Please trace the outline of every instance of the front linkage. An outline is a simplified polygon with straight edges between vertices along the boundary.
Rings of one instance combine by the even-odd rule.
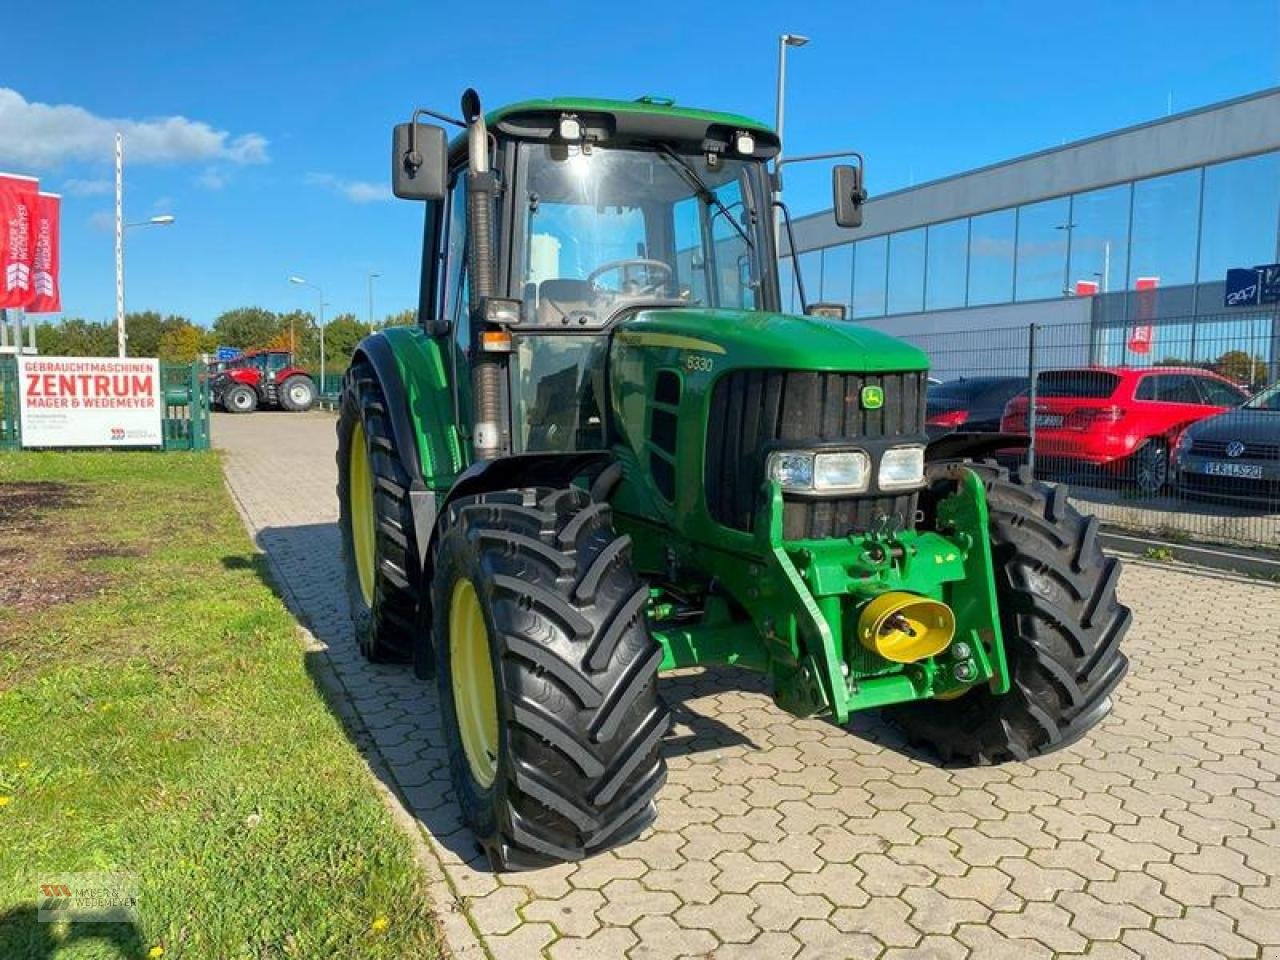
[[[664,651],[663,669],[728,663],[769,673],[776,703],[794,715],[826,715],[842,725],[853,711],[924,699],[956,697],[985,682],[995,695],[1008,692],[1009,678],[998,610],[985,494],[981,478],[971,470],[962,470],[955,491],[936,504],[937,531],[884,530],[833,540],[784,541],[782,531],[783,498],[778,484],[769,484],[756,528],[756,555],[751,557],[716,548],[688,544],[689,558],[697,569],[714,570],[725,592],[739,601],[749,618],[734,619],[728,603],[709,596],[702,621],[694,625],[663,622],[676,607],[662,604],[660,590],[650,624]]]

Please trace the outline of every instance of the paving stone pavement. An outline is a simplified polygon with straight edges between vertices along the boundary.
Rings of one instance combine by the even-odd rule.
[[[665,744],[671,777],[659,796],[657,825],[635,843],[579,864],[497,877],[486,871],[452,801],[434,694],[405,667],[368,666],[356,653],[341,585],[332,416],[258,413],[248,417],[215,416],[214,440],[225,453],[226,476],[259,546],[271,556],[299,615],[318,638],[370,735],[355,737],[365,750],[377,752],[409,807],[428,833],[455,895],[493,958],[532,958],[848,958],[1103,958],[1280,958],[1280,587],[1175,565],[1129,563],[1121,584],[1122,598],[1136,610],[1127,650],[1133,664],[1110,717],[1082,742],[1052,757],[995,768],[944,770],[911,753],[894,731],[872,716],[859,716],[847,731],[819,720],[794,720],[775,708],[757,678],[730,671],[691,671],[660,682],[677,720]]]

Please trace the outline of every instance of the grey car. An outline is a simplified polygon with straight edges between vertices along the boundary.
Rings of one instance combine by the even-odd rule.
[[[1280,382],[1263,391],[1236,409],[1195,423],[1184,432],[1174,452],[1174,466],[1180,493],[1234,500],[1280,502]]]

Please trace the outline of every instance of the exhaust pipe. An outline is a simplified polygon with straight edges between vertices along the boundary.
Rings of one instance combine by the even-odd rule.
[[[473,448],[477,460],[489,460],[498,457],[502,450],[501,410],[502,406],[502,380],[501,359],[480,349],[480,338],[483,332],[483,303],[494,291],[493,213],[497,184],[491,169],[489,155],[489,137],[478,93],[469,87],[461,97],[461,109],[467,130],[468,146],[468,191],[469,241],[468,245],[469,305],[471,319]]]
[[[898,591],[890,591],[876,597],[865,605],[858,620],[858,637],[863,646],[887,660],[898,663],[911,663],[939,654],[951,644],[955,630],[954,612],[945,604],[924,596]]]

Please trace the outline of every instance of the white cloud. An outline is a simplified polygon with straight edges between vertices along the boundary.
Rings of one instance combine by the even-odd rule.
[[[103,232],[114,232],[115,226],[115,219],[114,212],[109,210],[102,210],[94,213],[90,216],[89,221],[90,226],[95,230]]]
[[[69,160],[109,161],[114,155],[114,135],[118,131],[124,134],[126,160],[132,163],[170,163],[218,160],[239,164],[267,163],[267,140],[254,132],[236,136],[203,122],[175,116],[139,120],[100,117],[83,108],[72,104],[52,105],[27,101],[18,91],[0,86],[0,160],[30,168],[44,168]]]
[[[388,185],[356,180],[344,180],[331,174],[313,173],[306,176],[306,183],[322,187],[340,195],[355,203],[377,202],[391,199],[392,195]]]
[[[115,187],[113,181],[106,179],[84,179],[72,178],[63,182],[61,192],[67,195],[78,197],[86,197],[102,195],[111,193]]]
[[[203,188],[210,190],[221,190],[226,184],[229,178],[224,172],[215,167],[209,167],[196,177],[196,183]]]

